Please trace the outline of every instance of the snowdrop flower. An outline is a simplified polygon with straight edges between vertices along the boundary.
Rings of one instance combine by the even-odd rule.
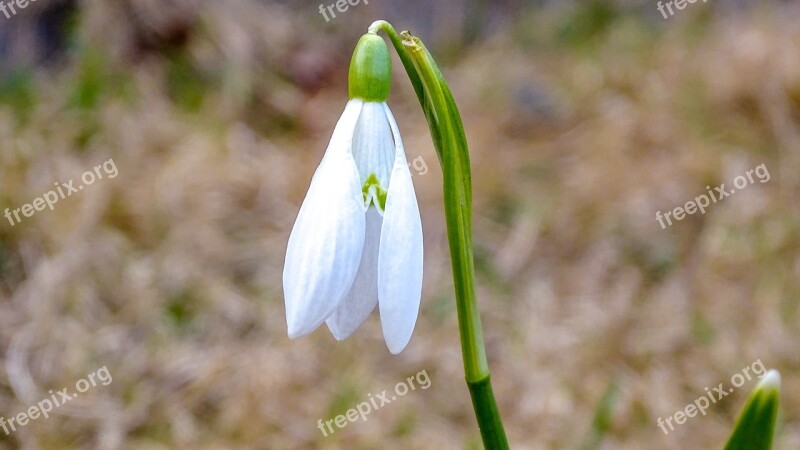
[[[338,341],[349,337],[378,305],[384,338],[388,348],[394,355],[403,350],[409,341],[417,318],[421,294],[423,253],[422,227],[417,202],[405,153],[396,122],[386,103],[391,83],[391,62],[385,42],[376,34],[367,34],[360,39],[352,57],[349,75],[349,100],[335,128],[326,152],[312,179],[289,239],[283,277],[288,335],[295,338],[308,334],[324,322]]]

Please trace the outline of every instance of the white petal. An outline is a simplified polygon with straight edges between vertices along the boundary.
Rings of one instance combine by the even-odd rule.
[[[384,189],[388,184],[395,157],[395,146],[390,125],[385,112],[385,103],[371,102],[365,102],[355,128],[353,139],[352,152],[361,177],[362,185],[373,172]]]
[[[370,207],[366,214],[366,234],[360,263],[356,277],[348,294],[336,310],[326,321],[329,328],[336,339],[341,341],[350,336],[373,311],[378,302],[377,276],[378,266],[378,256],[382,219],[376,208]]]
[[[336,308],[349,290],[355,277],[361,256],[365,231],[365,214],[360,179],[350,149],[352,134],[362,103],[350,101],[347,106],[335,129],[326,153],[312,179],[310,187],[299,213],[289,239],[283,276],[288,334],[291,339],[311,332],[325,320]]]
[[[392,128],[396,145],[395,159],[389,186],[381,233],[378,268],[378,285],[379,307],[384,338],[391,353],[396,354],[403,350],[409,341],[415,325],[419,308],[422,287],[423,241],[421,221],[417,202],[402,142],[393,117],[389,109],[384,107]]]
[[[335,127],[330,141],[323,158],[333,155],[338,155],[346,153],[352,154],[352,149],[355,129],[365,105],[364,101],[360,99],[350,99],[347,103],[340,118]]]

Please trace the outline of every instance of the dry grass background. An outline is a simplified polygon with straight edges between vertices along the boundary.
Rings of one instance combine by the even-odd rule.
[[[38,419],[7,437],[0,433],[0,448],[387,449],[481,448],[463,376],[442,212],[441,178],[423,118],[398,63],[392,103],[411,159],[422,156],[431,170],[415,179],[425,231],[426,265],[421,313],[410,345],[399,357],[388,354],[375,315],[349,340],[338,344],[324,328],[294,342],[286,338],[281,279],[286,240],[308,183],[346,100],[346,63],[357,37],[375,17],[394,18],[375,1],[323,27],[314,4],[301,8],[246,2],[86,2],[67,58],[52,67],[6,78],[0,101],[0,208],[15,208],[112,157],[120,175],[100,182],[13,227],[4,221],[0,231],[0,415],[9,417],[105,365],[114,382],[91,390],[46,420]],[[594,2],[594,6],[514,11],[514,21],[443,57],[443,68],[461,108],[473,156],[478,291],[495,387],[513,449],[576,449],[590,441],[592,417],[609,385],[619,388],[600,449],[720,449],[753,381],[666,437],[655,425],[756,360],[781,371],[784,382],[782,417],[775,449],[800,449],[800,205],[800,32],[797,5],[767,4],[734,13],[694,5],[667,25]],[[662,231],[654,213],[672,208],[764,162],[772,178]],[[315,425],[425,369],[433,382],[325,439]]]

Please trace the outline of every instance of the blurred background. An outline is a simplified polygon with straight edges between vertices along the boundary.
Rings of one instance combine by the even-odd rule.
[[[352,48],[373,20],[383,18],[423,39],[439,62],[461,109],[472,155],[478,293],[495,389],[513,449],[721,449],[755,380],[749,382],[666,436],[656,424],[757,361],[781,371],[784,384],[776,449],[800,449],[800,29],[798,2],[713,0],[693,3],[665,18],[654,1],[361,1],[332,17],[319,12],[334,1],[176,0],[39,0],[0,18],[0,210],[14,210],[111,159],[119,171],[20,221],[0,220],[0,416],[10,418],[105,365],[113,379],[11,433],[0,432],[0,449],[479,449],[480,440],[463,374],[442,205],[441,174],[421,110],[397,58],[391,104],[404,137],[408,157],[430,170],[412,170],[425,232],[425,277],[419,321],[409,346],[397,357],[387,352],[376,313],[349,339],[338,344],[324,327],[294,342],[286,337],[281,277],[287,239],[305,192],[347,98],[347,70]],[[655,212],[666,212],[764,163],[771,177],[662,230]],[[430,376],[430,389],[416,390],[325,438],[316,426],[423,370]]]

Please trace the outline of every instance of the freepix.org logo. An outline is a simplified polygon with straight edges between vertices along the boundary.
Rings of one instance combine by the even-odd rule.
[[[368,5],[368,0],[337,0],[336,2],[326,6],[327,5],[319,4],[319,13],[324,17],[326,22],[329,22],[332,18],[336,18],[336,14],[334,11],[334,9],[340,13],[344,13],[352,6],[356,6],[363,1],[364,5]],[[328,15],[328,14],[330,14],[330,19]]]
[[[18,10],[25,9],[31,3],[37,0],[10,0],[7,2],[0,0],[0,12],[4,15],[6,19],[9,19],[17,14]]]
[[[52,211],[56,203],[79,192],[88,186],[103,178],[104,174],[107,178],[112,179],[118,175],[118,170],[112,158],[108,160],[88,171],[84,172],[80,178],[83,184],[74,185],[76,180],[72,179],[65,183],[54,182],[55,189],[47,192],[41,196],[36,198],[32,201],[12,210],[13,209],[6,208],[3,214],[12,226],[14,226],[22,221],[23,217],[31,217],[37,212],[48,208]]]
[[[672,225],[673,218],[677,221],[684,219],[687,215],[691,215],[698,211],[704,215],[707,207],[732,195],[750,185],[755,183],[755,177],[762,184],[768,182],[771,177],[764,163],[752,169],[746,171],[745,175],[740,175],[734,178],[733,182],[734,188],[726,188],[725,183],[715,187],[713,191],[710,186],[706,186],[709,195],[702,194],[689,201],[684,205],[665,212],[657,211],[656,218],[662,229]]]
[[[682,409],[664,419],[660,416],[657,420],[657,425],[663,432],[666,435],[675,430],[677,426],[684,424],[687,420],[700,414],[706,416],[708,408],[730,394],[735,390],[754,378],[761,378],[768,372],[759,358],[750,365],[743,368],[740,373],[733,374],[730,379],[731,387],[726,387],[723,382],[712,388],[705,387],[705,394],[699,397],[693,402],[688,404]]]
[[[428,375],[426,370],[422,370],[415,375],[409,377],[404,381],[398,382],[395,386],[393,394],[384,389],[380,394],[373,395],[372,393],[368,393],[368,401],[365,401],[346,411],[346,412],[326,421],[318,419],[317,426],[325,437],[335,432],[333,425],[338,429],[344,428],[348,423],[357,421],[360,419],[364,421],[368,420],[368,416],[371,412],[381,408],[406,395],[410,391],[416,390],[417,384],[423,390],[428,389],[431,385],[431,380]]]
[[[88,374],[86,378],[78,380],[75,384],[76,393],[70,393],[68,387],[57,391],[49,390],[50,396],[41,400],[35,405],[31,406],[26,410],[8,418],[0,417],[0,426],[7,436],[18,429],[16,428],[26,426],[29,422],[42,417],[46,419],[53,410],[78,397],[80,393],[84,393],[99,384],[106,386],[112,382],[112,377],[107,367],[103,367],[93,372]]]
[[[672,16],[677,12],[673,10],[673,5],[677,10],[681,10],[685,9],[688,4],[692,4],[697,2],[699,0],[667,0],[666,2],[658,1],[657,8],[664,18],[665,20]],[[707,2],[707,0],[702,0],[703,4]],[[669,15],[667,15],[667,11],[669,11]]]

